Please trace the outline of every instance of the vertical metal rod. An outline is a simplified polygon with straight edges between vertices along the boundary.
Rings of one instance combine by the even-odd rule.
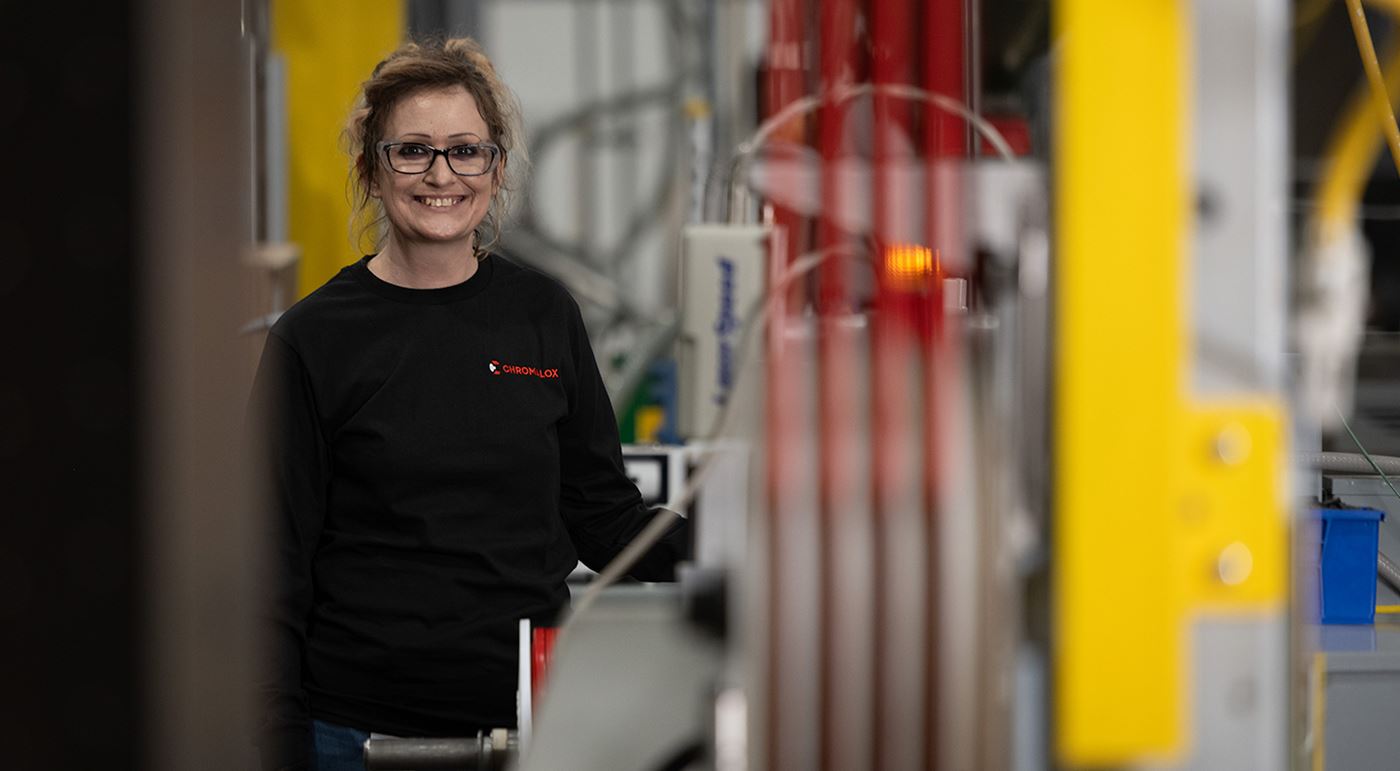
[[[816,641],[804,640],[798,628],[785,622],[792,615],[793,593],[805,589],[789,578],[793,573],[793,550],[804,524],[793,518],[801,504],[795,489],[807,475],[796,470],[805,455],[797,437],[803,433],[802,389],[791,344],[783,332],[806,304],[805,281],[793,281],[788,289],[781,288],[779,279],[795,261],[803,244],[805,220],[792,210],[771,203],[764,211],[771,224],[769,301],[772,305],[767,340],[767,443],[769,576],[767,673],[768,677],[766,765],[772,771],[801,768],[808,757],[798,738],[813,735],[816,725],[801,725],[799,703],[792,695],[802,690],[784,662],[794,657],[794,649]],[[772,116],[806,93],[803,52],[809,4],[806,0],[771,0],[763,113]],[[807,134],[801,121],[779,131],[779,140],[794,145],[804,142]],[[771,155],[777,163],[791,156],[779,145]]]
[[[806,23],[809,8],[807,0],[772,0],[770,8],[770,39],[768,51],[763,110],[766,118],[772,116],[788,105],[807,94],[804,56]],[[790,208],[773,205],[774,226],[787,231],[781,265],[790,266],[803,251],[806,244],[804,219]],[[797,160],[790,147],[805,144],[807,137],[805,120],[796,120],[776,132],[769,155],[775,163]],[[805,301],[805,281],[793,281],[787,295],[789,312],[800,312]]]
[[[620,138],[629,133],[636,137],[641,131],[640,113],[609,116],[609,156],[613,160],[614,180],[622,183],[613,185],[616,211],[633,212],[636,208],[636,198],[643,185],[640,176],[638,144],[621,143]],[[634,22],[635,0],[612,0],[609,11],[612,21],[606,32],[611,44],[607,47],[612,58],[610,92],[616,94],[628,94],[635,88],[637,71],[635,51],[636,31]],[[629,259],[632,254],[620,254],[615,257],[620,263]]]
[[[591,115],[585,120],[575,155],[576,175],[576,218],[577,238],[590,266],[597,267],[596,235],[601,222],[598,209],[599,164],[597,157],[599,122],[597,115]],[[599,49],[599,18],[601,12],[596,3],[579,3],[572,8],[576,16],[574,28],[576,51],[575,85],[580,103],[587,104],[601,97],[599,85],[600,62]]]
[[[769,302],[773,304],[772,321],[768,326],[767,387],[768,491],[770,567],[768,619],[770,623],[768,658],[769,687],[768,730],[761,734],[767,740],[768,762],[761,766],[776,771],[809,771],[818,766],[819,688],[816,675],[820,660],[820,634],[818,600],[821,567],[814,554],[818,548],[813,431],[812,344],[806,321],[798,320],[784,306],[788,296],[778,288],[778,277],[787,271],[776,255],[782,254],[784,231],[775,229],[772,233],[774,256],[770,262]]]
[[[945,328],[942,290],[946,265],[960,266],[963,262],[956,227],[960,194],[955,177],[946,166],[949,160],[966,156],[967,130],[963,118],[941,110],[925,112],[923,147],[926,169],[925,223],[927,243],[934,252],[934,270],[930,273],[923,310],[924,394],[925,409],[923,430],[926,530],[928,556],[927,654],[926,665],[927,701],[925,763],[930,768],[942,767],[946,750],[966,737],[944,736],[947,720],[943,647],[947,645],[942,620],[946,607],[939,594],[946,592],[942,534],[948,529],[943,508],[945,459],[940,451],[941,433],[947,429],[939,413],[940,405],[947,403],[949,387],[956,384],[956,342]],[[926,89],[966,103],[964,0],[931,0],[924,7],[922,75]]]
[[[821,208],[817,224],[818,249],[828,249],[841,246],[849,237],[838,225],[837,212],[842,203],[838,162],[846,155],[842,148],[846,119],[851,110],[851,104],[828,101],[818,109],[817,141],[821,164]],[[820,90],[824,95],[853,85],[856,79],[854,38],[855,0],[821,0],[818,17]],[[833,255],[819,267],[817,306],[819,314],[826,317],[847,312],[851,309],[848,260]]]
[[[874,98],[874,183],[872,196],[876,251],[876,293],[871,334],[871,469],[874,524],[874,562],[877,572],[874,598],[874,739],[871,766],[879,771],[915,771],[922,767],[925,700],[922,685],[926,642],[924,617],[930,585],[926,584],[923,551],[918,422],[910,420],[920,413],[914,296],[907,278],[892,274],[890,255],[917,256],[920,236],[911,204],[918,192],[899,171],[912,162],[913,113],[908,102],[877,93]],[[913,52],[915,9],[913,0],[887,0],[871,4],[871,79],[876,86],[915,83]]]
[[[858,500],[861,476],[859,448],[869,438],[861,435],[860,392],[865,370],[859,366],[858,337],[865,331],[853,324],[852,261],[848,252],[853,238],[842,226],[842,208],[854,204],[842,178],[842,164],[854,159],[844,140],[851,104],[831,101],[818,110],[818,149],[821,160],[821,208],[817,224],[818,248],[828,256],[819,268],[817,291],[817,389],[819,404],[819,465],[822,653],[821,694],[821,768],[832,771],[861,768],[870,755],[861,746],[869,742],[873,731],[871,657],[865,637],[870,625],[870,568],[868,500]],[[853,85],[858,79],[855,38],[856,0],[825,0],[818,6],[819,68],[822,93],[830,94]]]
[[[975,114],[981,115],[981,77],[982,73],[981,14],[981,0],[963,0],[964,37],[965,53],[962,59],[964,63],[964,93],[967,106]],[[964,134],[968,157],[975,158],[980,157],[981,141],[973,125],[965,121]]]
[[[963,0],[930,0],[924,9],[924,77],[927,90],[967,103],[969,98],[965,59],[967,51]],[[966,153],[968,128],[963,118],[946,111],[935,111],[926,125],[926,131],[931,133],[930,141],[938,157],[963,157]]]
[[[940,429],[937,412],[939,372],[935,370],[934,350],[942,331],[942,273],[937,261],[936,246],[935,251],[935,267],[925,281],[926,295],[919,307],[919,340],[923,379],[920,396],[924,406],[921,428],[923,507],[925,518],[925,552],[927,556],[927,571],[923,583],[928,589],[925,608],[924,693],[925,717],[923,750],[925,768],[936,768],[939,754],[940,704],[941,682],[939,649],[941,629],[939,619],[941,608],[940,594],[939,487],[939,467],[938,436]],[[934,191],[930,174],[925,195],[932,197]],[[937,243],[930,234],[929,244]]]

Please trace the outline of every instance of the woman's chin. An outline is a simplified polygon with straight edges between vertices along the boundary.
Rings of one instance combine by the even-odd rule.
[[[472,246],[472,237],[473,231],[469,230],[464,232],[457,230],[445,231],[437,231],[429,229],[421,229],[410,233],[400,233],[399,240],[407,245],[441,248],[459,246],[465,250],[470,250]]]

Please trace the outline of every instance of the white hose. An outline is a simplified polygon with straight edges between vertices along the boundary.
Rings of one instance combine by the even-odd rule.
[[[1400,594],[1400,567],[1383,553],[1378,552],[1378,562],[1377,567],[1378,577],[1394,591]]]
[[[1322,473],[1368,475],[1376,475],[1375,469],[1363,454],[1343,452],[1318,452],[1301,454],[1296,457],[1299,463]],[[1377,455],[1369,456],[1385,475],[1400,476],[1400,457]]]

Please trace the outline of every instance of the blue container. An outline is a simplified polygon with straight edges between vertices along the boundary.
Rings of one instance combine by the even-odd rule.
[[[1380,521],[1384,519],[1384,512],[1372,509],[1319,509],[1314,512],[1321,521],[1321,553],[1319,574],[1321,623],[1326,624],[1370,624],[1374,622],[1376,598],[1378,536]]]

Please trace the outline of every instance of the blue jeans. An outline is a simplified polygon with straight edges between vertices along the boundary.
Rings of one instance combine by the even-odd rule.
[[[352,728],[313,720],[313,746],[311,771],[365,771],[364,746],[371,733]]]

